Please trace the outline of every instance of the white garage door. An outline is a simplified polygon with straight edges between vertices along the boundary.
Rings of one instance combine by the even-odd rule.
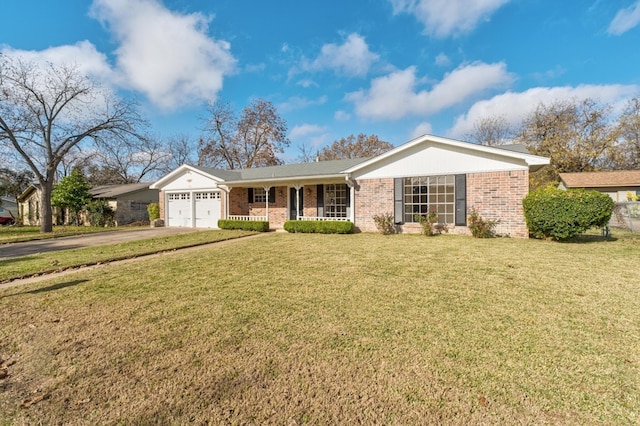
[[[192,218],[192,208],[191,195],[188,191],[183,193],[167,193],[168,200],[167,205],[167,226],[186,227],[193,227]]]
[[[220,217],[221,209],[220,192],[198,192],[194,193],[195,205],[195,217],[196,219],[195,226],[199,228],[218,228],[217,224]]]

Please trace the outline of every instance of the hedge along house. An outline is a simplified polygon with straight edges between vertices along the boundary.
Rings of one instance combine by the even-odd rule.
[[[185,165],[175,170],[151,186],[160,190],[161,215],[167,226],[216,227],[218,219],[267,220],[274,229],[282,228],[286,220],[350,220],[360,231],[376,231],[373,215],[392,214],[400,232],[420,232],[418,217],[431,209],[437,212],[439,222],[447,224],[450,232],[468,233],[467,218],[470,209],[476,209],[482,217],[499,221],[496,232],[520,238],[529,236],[522,209],[522,200],[528,192],[529,172],[549,164],[549,159],[529,154],[520,147],[488,147],[430,135],[424,135],[374,158],[330,161],[237,170],[221,170]]]

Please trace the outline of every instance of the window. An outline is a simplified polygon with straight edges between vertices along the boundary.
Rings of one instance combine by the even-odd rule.
[[[451,175],[445,176],[436,176],[414,177],[404,179],[404,222],[418,222],[418,216],[426,214],[430,209],[435,211],[438,215],[438,222],[442,223],[453,224],[455,219],[455,176]]]
[[[324,216],[327,217],[343,218],[347,217],[347,205],[348,189],[346,184],[325,184],[324,205]]]
[[[253,191],[253,202],[256,203],[265,203],[266,201],[266,192],[264,188],[254,188]]]

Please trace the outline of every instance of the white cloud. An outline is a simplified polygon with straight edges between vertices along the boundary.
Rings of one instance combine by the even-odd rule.
[[[224,77],[234,71],[236,61],[230,53],[230,46],[228,42],[211,39],[207,34],[208,26],[211,18],[198,13],[185,15],[172,12],[156,0],[95,0],[92,6],[91,15],[102,22],[113,34],[120,44],[116,51],[116,67],[120,77],[119,83],[124,86],[143,93],[155,104],[166,109],[171,109],[200,100],[212,100],[221,89]]]
[[[310,99],[303,97],[294,96],[290,98],[285,102],[278,105],[278,110],[281,112],[285,112],[298,110],[306,108],[310,106],[318,105],[322,105],[326,103],[329,97],[325,96],[322,96],[316,99]]]
[[[112,71],[108,63],[106,55],[97,51],[94,45],[90,42],[85,40],[72,45],[68,45],[53,47],[39,51],[30,51],[13,49],[9,47],[1,47],[0,52],[6,56],[18,58],[26,62],[37,64],[42,67],[49,63],[58,66],[75,66],[80,73],[101,82],[105,82],[111,79],[112,75]]]
[[[561,87],[543,87],[533,88],[520,93],[509,92],[496,96],[490,99],[477,102],[465,114],[458,117],[453,127],[446,133],[450,136],[460,138],[472,131],[474,123],[483,118],[493,116],[504,116],[511,125],[516,126],[540,104],[548,104],[559,100],[592,98],[611,105],[616,109],[620,108],[629,97],[640,95],[640,85],[581,85],[576,87],[567,86]]]
[[[345,99],[354,103],[358,116],[376,119],[398,119],[411,115],[427,115],[435,113],[457,104],[488,89],[508,86],[513,80],[513,76],[506,71],[505,63],[487,64],[478,62],[460,67],[447,74],[440,82],[434,85],[430,91],[426,90],[416,91],[416,87],[422,82],[416,77],[416,67],[410,67],[373,80],[368,91],[362,90],[347,94]]]
[[[426,134],[432,134],[432,128],[431,124],[427,122],[424,122],[419,124],[419,125],[415,127],[411,135],[411,138],[415,138]]]
[[[441,53],[436,56],[435,60],[435,64],[438,66],[447,67],[451,65],[451,61],[449,57],[445,54]]]
[[[334,119],[336,119],[338,121],[348,121],[351,117],[351,115],[345,111],[341,110],[339,110],[334,113]]]
[[[415,15],[416,19],[424,25],[426,34],[443,37],[471,32],[481,20],[487,20],[490,15],[511,0],[389,0],[393,6],[394,14],[407,13]]]
[[[368,72],[373,63],[379,59],[379,55],[372,53],[369,48],[364,38],[358,34],[352,33],[347,38],[344,43],[340,45],[334,44],[326,44],[322,46],[321,51],[317,58],[311,61],[305,59],[302,61],[301,68],[306,71],[319,71],[327,69],[331,70],[338,74],[342,75],[360,77],[365,76]]]
[[[303,138],[312,135],[325,132],[326,128],[321,126],[310,124],[303,124],[298,126],[293,127],[289,134],[289,138],[292,140]]]
[[[609,26],[607,31],[611,34],[616,35],[620,35],[640,24],[640,0],[626,8],[619,10]]]

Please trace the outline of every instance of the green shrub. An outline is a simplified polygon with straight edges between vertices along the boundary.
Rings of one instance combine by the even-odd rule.
[[[430,208],[427,214],[418,214],[414,215],[414,220],[420,224],[423,230],[423,235],[428,236],[440,235],[441,234],[448,231],[448,226],[444,223],[438,223],[438,215],[434,208]]]
[[[355,228],[353,223],[348,221],[316,221],[294,220],[285,221],[284,228],[287,232],[294,233],[311,233],[334,234],[349,234],[354,232]]]
[[[114,211],[108,204],[105,200],[101,199],[94,199],[89,202],[86,207],[87,216],[89,223],[93,226],[99,227],[112,226],[114,225]]]
[[[499,222],[498,220],[490,220],[482,218],[479,213],[475,208],[472,208],[468,217],[468,226],[471,232],[473,237],[478,238],[492,238],[496,236],[495,228]]]
[[[384,235],[392,234],[396,232],[396,228],[394,222],[394,216],[389,213],[384,213],[386,214],[374,215],[373,218],[378,232]]]
[[[149,215],[149,221],[153,221],[160,218],[160,211],[159,204],[157,203],[149,203],[147,207],[148,217]]]
[[[252,221],[232,220],[228,220],[222,219],[218,221],[218,226],[220,229],[231,230],[245,230],[250,231],[265,232],[269,231],[269,221]]]
[[[594,227],[602,227],[606,226],[612,214],[615,204],[609,195],[593,190],[587,190],[579,189],[566,191],[549,187],[530,192],[523,201],[524,214],[530,234],[536,238],[550,238],[556,240],[566,240]]]

